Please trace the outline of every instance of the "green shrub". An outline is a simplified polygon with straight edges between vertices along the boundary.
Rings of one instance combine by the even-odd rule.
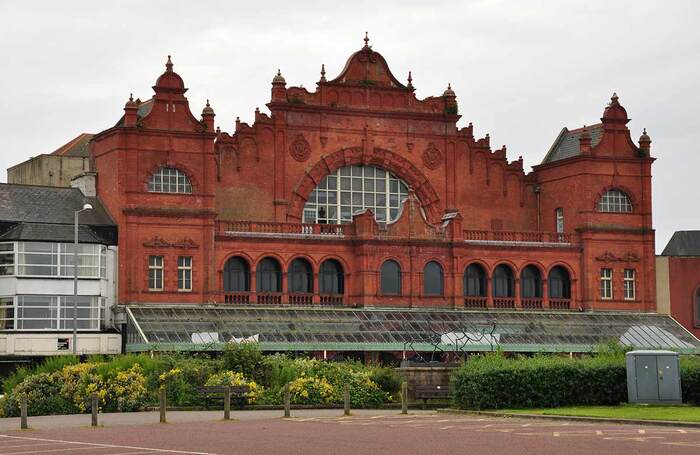
[[[245,343],[228,343],[225,347],[222,356],[222,368],[226,370],[234,371],[242,373],[245,377],[250,378],[258,382],[262,382],[266,375],[264,367],[264,357],[257,343],[243,342]]]
[[[77,410],[71,401],[67,399],[61,394],[62,382],[59,373],[55,372],[53,373],[40,373],[28,376],[7,395],[4,404],[4,414],[7,416],[18,416],[19,414],[21,396],[26,394],[27,400],[28,414],[32,416],[42,415],[63,414],[75,413]]]
[[[248,404],[256,404],[260,399],[264,392],[263,387],[252,381],[247,380],[241,373],[228,370],[212,375],[205,383],[206,386],[248,386],[248,392],[246,395],[246,400]]]
[[[619,356],[590,357],[576,360],[562,357],[541,355],[530,358],[507,359],[497,353],[480,357],[473,357],[453,374],[453,396],[454,404],[461,408],[472,409],[555,407],[577,405],[616,405],[627,400],[625,361]]]
[[[696,406],[700,405],[700,356],[681,356],[681,374],[682,394],[684,402],[696,405]]]
[[[292,381],[289,387],[291,403],[296,404],[305,404],[326,405],[335,402],[336,391],[330,383],[324,378],[303,376]]]
[[[154,391],[150,395],[150,399],[155,402],[157,398],[155,393],[161,385],[165,387],[168,402],[175,406],[198,406],[203,404],[202,400],[197,392],[197,387],[203,386],[208,378],[220,370],[220,362],[199,356],[169,355],[161,358],[158,366],[156,378],[147,376],[149,392]]]
[[[398,393],[401,386],[402,379],[401,378],[394,368],[382,367],[377,367],[372,370],[370,377],[370,379],[378,385],[381,390],[391,395]]]
[[[2,389],[5,394],[9,393],[28,376],[41,373],[51,373],[62,370],[64,366],[78,363],[79,359],[75,356],[71,355],[64,355],[60,356],[47,357],[43,362],[32,367],[19,367],[4,380]]]

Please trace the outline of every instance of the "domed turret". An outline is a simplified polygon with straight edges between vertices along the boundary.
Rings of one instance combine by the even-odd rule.
[[[443,92],[443,96],[446,97],[456,97],[456,96],[455,92],[451,89],[451,85],[449,82],[448,85],[447,89]]]
[[[286,85],[286,81],[284,77],[282,75],[280,69],[279,71],[279,68],[277,73],[273,78],[272,83],[273,85],[277,84]]]
[[[603,116],[601,119],[604,123],[621,123],[626,124],[629,120],[626,109],[619,103],[619,99],[616,93],[613,93],[610,103],[607,106],[604,111]]]
[[[647,133],[646,128],[644,128],[643,132],[639,139],[639,148],[643,151],[644,151],[647,156],[649,156],[651,140],[649,135]]]
[[[166,71],[157,79],[154,87],[153,88],[157,93],[166,91],[183,94],[188,90],[185,88],[183,79],[178,74],[173,71],[173,65],[170,54],[168,57],[166,64]]]
[[[279,69],[278,69],[277,74],[273,78],[272,82],[271,97],[272,102],[287,102],[286,87],[286,82]]]

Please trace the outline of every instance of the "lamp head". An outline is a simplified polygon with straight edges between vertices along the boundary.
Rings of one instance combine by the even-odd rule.
[[[84,203],[82,210],[89,210],[93,209],[92,205],[88,203],[86,203],[85,205]]]

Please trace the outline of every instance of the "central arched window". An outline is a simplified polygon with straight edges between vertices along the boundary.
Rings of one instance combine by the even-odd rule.
[[[169,167],[162,167],[155,172],[151,177],[148,187],[148,192],[169,193],[173,193],[192,194],[192,189],[191,182],[185,174],[177,168]]]
[[[401,204],[408,194],[408,186],[401,180],[386,170],[371,166],[348,166],[339,169],[335,172],[325,177],[311,193],[304,207],[304,223],[322,223],[333,224],[348,223],[352,221],[352,215],[356,210],[371,209],[379,223],[395,220],[398,216]]]
[[[344,294],[344,275],[342,266],[337,260],[330,259],[323,262],[320,267],[319,276],[319,289],[321,294]]]
[[[313,293],[313,277],[311,265],[304,259],[298,258],[293,260],[288,269],[288,291],[291,293]]]
[[[502,264],[494,268],[493,279],[493,297],[514,297],[514,276],[511,268],[506,265]]]
[[[424,268],[424,295],[442,295],[443,293],[444,282],[443,275],[443,270],[441,265],[435,261],[429,261]]]
[[[282,276],[280,264],[275,259],[267,257],[258,262],[256,273],[256,286],[257,292],[271,292],[276,293],[282,291]]]
[[[632,204],[627,194],[619,189],[610,189],[602,195],[598,203],[598,211],[612,213],[627,213],[632,212]]]
[[[535,266],[529,265],[521,271],[521,297],[526,298],[542,298],[542,284],[540,272]]]
[[[401,295],[401,269],[398,263],[392,260],[387,260],[381,265],[380,273],[381,293],[385,295]]]

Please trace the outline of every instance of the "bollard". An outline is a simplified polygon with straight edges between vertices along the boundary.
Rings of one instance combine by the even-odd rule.
[[[401,414],[407,414],[407,383],[405,380],[401,385]]]
[[[92,414],[91,426],[94,427],[98,426],[98,411],[99,405],[98,396],[96,393],[92,393],[91,398],[91,416]]]
[[[349,386],[345,383],[344,390],[344,415],[346,416],[350,416],[350,403]]]
[[[224,392],[224,420],[230,420],[230,416],[231,394],[231,388],[227,386]]]
[[[22,394],[20,398],[20,403],[21,425],[21,429],[28,429],[27,416],[27,398],[25,394]]]
[[[159,392],[159,397],[160,419],[160,423],[167,423],[166,418],[166,396],[165,389],[164,387],[160,387]]]
[[[290,409],[291,399],[289,387],[289,386],[288,382],[284,387],[284,417],[288,419],[291,415]]]

